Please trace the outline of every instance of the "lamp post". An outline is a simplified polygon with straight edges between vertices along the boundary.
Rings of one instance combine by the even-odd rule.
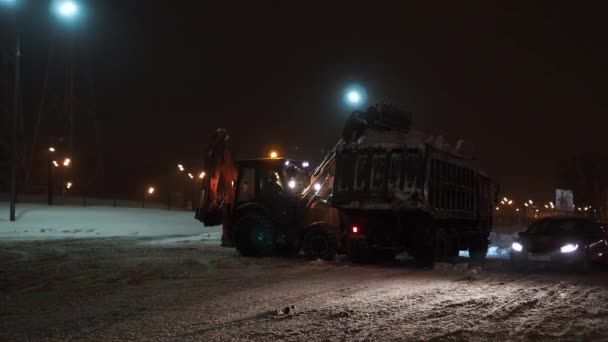
[[[18,23],[18,8],[14,8],[14,13],[15,41],[15,70],[14,74],[13,111],[10,142],[11,147],[10,180],[10,221],[15,221],[15,211],[17,192],[17,158],[17,132],[18,124],[19,106],[20,84],[20,37]],[[17,0],[1,0],[2,4],[12,7],[17,7]]]
[[[53,184],[52,169],[55,163],[53,163],[52,156],[55,151],[55,147],[49,147],[48,154],[48,171],[47,176],[48,206],[53,205]]]
[[[149,186],[144,194],[142,201],[142,208],[146,207],[145,206],[145,200],[147,196],[153,196],[156,191],[156,188],[153,186]]]
[[[18,161],[17,146],[17,133],[20,109],[19,105],[20,93],[20,39],[18,13],[19,0],[0,0],[0,4],[13,7],[14,12],[15,34],[15,59],[13,111],[10,142],[11,142],[11,160],[10,183],[10,221],[15,221],[15,209],[17,197],[17,165]],[[67,0],[55,0],[52,6],[57,15],[65,19],[71,19],[77,17],[79,13],[79,7],[75,1]]]

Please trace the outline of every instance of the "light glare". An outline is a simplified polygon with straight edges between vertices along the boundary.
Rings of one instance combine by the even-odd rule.
[[[356,91],[353,90],[349,92],[347,96],[349,101],[354,104],[358,104],[361,100],[361,95]]]
[[[60,15],[64,17],[73,17],[77,14],[78,10],[78,6],[72,1],[63,1],[58,4],[58,5],[57,9],[59,14]]]
[[[569,244],[562,246],[560,249],[561,253],[570,253],[576,251],[578,248],[578,244]]]
[[[523,249],[523,245],[519,244],[521,243],[515,242],[512,245],[512,249],[518,252],[521,252]]]

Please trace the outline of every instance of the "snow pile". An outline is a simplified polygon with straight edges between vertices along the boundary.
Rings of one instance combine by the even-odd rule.
[[[72,238],[119,237],[140,236],[144,237],[155,236],[188,236],[190,241],[211,240],[219,240],[221,236],[221,227],[204,227],[199,221],[195,220],[192,212],[184,211],[171,211],[158,209],[62,206],[51,206],[36,204],[21,204],[17,205],[16,222],[8,222],[8,203],[0,201],[0,239],[27,239]],[[184,238],[164,241],[166,243],[185,241]]]

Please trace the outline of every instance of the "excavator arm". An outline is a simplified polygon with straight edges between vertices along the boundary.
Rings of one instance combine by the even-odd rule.
[[[225,224],[235,198],[235,182],[238,175],[238,170],[227,144],[229,137],[228,132],[224,129],[217,129],[210,139],[210,145],[206,155],[204,164],[206,175],[203,179],[200,203],[196,213],[195,218],[202,222],[207,226]]]

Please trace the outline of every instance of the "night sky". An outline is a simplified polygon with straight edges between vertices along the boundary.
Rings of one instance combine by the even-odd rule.
[[[317,160],[321,158],[320,150],[335,145],[350,110],[342,104],[342,93],[347,84],[358,83],[366,88],[370,102],[390,100],[413,112],[415,129],[443,135],[454,144],[461,137],[473,141],[479,165],[500,183],[504,194],[550,200],[556,179],[557,159],[577,151],[602,150],[606,145],[608,72],[607,15],[603,7],[571,2],[563,6],[548,1],[546,6],[534,6],[529,0],[513,6],[512,2],[475,1],[402,2],[393,6],[376,1],[362,2],[257,2],[230,3],[198,1],[87,1],[87,16],[67,27],[50,18],[45,2],[31,0],[22,15],[25,131],[33,120],[52,34],[55,30],[55,75],[62,75],[62,60],[66,60],[68,35],[72,37],[77,71],[92,81],[81,87],[92,89],[101,140],[104,178],[132,190],[140,183],[162,178],[175,160],[200,167],[210,133],[222,126],[231,132],[231,146],[239,158],[265,156],[270,146],[278,146],[287,156]],[[60,76],[52,77],[53,92],[62,94]],[[3,49],[9,41],[4,31]]]

